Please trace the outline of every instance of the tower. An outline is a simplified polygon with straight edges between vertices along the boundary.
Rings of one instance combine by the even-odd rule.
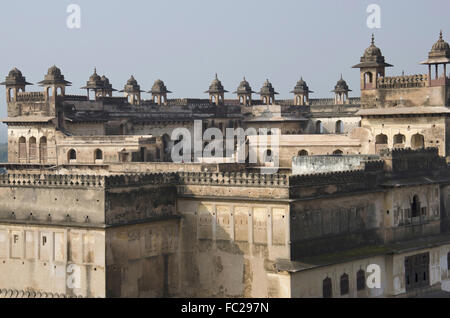
[[[265,83],[263,85],[259,93],[261,97],[261,100],[263,104],[270,105],[274,104],[275,100],[275,95],[277,95],[278,94],[273,87],[269,80],[267,79]]]
[[[101,95],[101,91],[103,87],[103,82],[101,78],[97,73],[95,67],[93,75],[92,74],[87,82],[86,86],[80,88],[82,89],[86,89],[87,91],[87,96],[89,100],[90,94],[90,90],[94,91],[94,95],[95,101]]]
[[[374,35],[372,33],[371,45],[365,50],[364,54],[361,58],[359,63],[352,68],[360,68],[360,85],[362,91],[367,90],[372,90],[377,89],[378,77],[385,77],[385,68],[394,66],[385,62],[385,58],[382,54],[380,49],[377,47],[375,45]]]
[[[235,94],[237,94],[239,101],[240,105],[249,106],[253,105],[252,104],[252,94],[255,93],[252,89],[250,85],[247,81],[246,82],[245,76],[234,93]]]
[[[33,85],[30,83],[26,82],[26,78],[22,75],[21,71],[16,68],[15,68],[10,71],[8,75],[5,79],[5,82],[0,83],[0,85],[2,85],[6,86],[6,90],[7,94],[6,96],[8,105],[11,102],[15,102],[17,99],[17,94],[20,92],[25,92],[27,84],[28,85]]]
[[[48,69],[48,71],[44,78],[44,80],[38,83],[40,86],[44,87],[45,92],[46,100],[54,103],[57,96],[65,96],[65,90],[66,86],[71,86],[71,82],[66,81],[59,68],[54,65]]]
[[[119,92],[124,92],[124,96],[128,98],[129,103],[132,105],[140,105],[141,99],[141,92],[140,87],[135,79],[133,75],[132,75],[125,86],[124,85],[124,89]]]
[[[297,83],[293,91],[290,92],[294,94],[294,105],[298,106],[305,105],[309,105],[309,93],[313,93],[313,91],[310,91],[305,81],[301,78]]]
[[[228,92],[229,91],[225,90],[221,82],[218,78],[217,74],[216,72],[215,78],[212,82],[209,88],[205,93],[209,93],[209,97],[210,103],[217,105],[223,105],[224,103],[224,94]]]
[[[154,83],[151,90],[148,92],[152,94],[152,99],[154,104],[155,103],[158,105],[167,105],[167,95],[168,93],[172,93],[171,91],[167,90],[167,88],[162,80],[158,79]]]
[[[102,84],[102,90],[101,90],[103,98],[104,97],[112,97],[113,92],[117,90],[112,87],[112,84],[110,84],[109,80],[104,74],[101,78]]]
[[[44,91],[45,99],[49,106],[48,115],[53,115],[57,117],[57,128],[63,129],[65,124],[64,115],[62,104],[57,105],[57,96],[65,96],[65,90],[66,86],[71,86],[70,82],[66,81],[59,68],[54,65],[48,69],[48,71],[44,78],[44,80],[38,83],[40,86],[44,87]]]
[[[348,100],[348,93],[351,91],[348,86],[346,82],[342,77],[341,73],[341,77],[338,81],[333,91],[331,91],[335,93],[335,104],[339,104],[341,105],[345,104]]]
[[[440,35],[438,40],[433,46],[430,52],[427,60],[420,64],[428,65],[428,82],[429,86],[441,86],[447,84],[447,74],[446,65],[450,63],[450,47],[448,43],[443,40],[443,35],[441,30]],[[443,72],[441,76],[439,76],[439,65],[443,65]],[[433,80],[432,76],[432,68],[433,64],[435,67],[435,75]]]

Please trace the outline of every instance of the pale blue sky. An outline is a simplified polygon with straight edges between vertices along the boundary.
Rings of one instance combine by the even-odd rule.
[[[234,91],[244,74],[256,92],[268,77],[282,98],[290,98],[290,92],[301,75],[315,93],[312,97],[332,97],[331,91],[342,73],[353,91],[352,96],[359,96],[359,73],[350,67],[357,63],[365,48],[369,45],[371,32],[375,33],[377,46],[381,48],[388,62],[396,66],[388,70],[388,75],[400,74],[404,69],[407,74],[426,72],[425,67],[417,64],[425,59],[433,43],[437,40],[439,30],[443,28],[445,40],[450,41],[450,0],[413,1],[409,0],[319,0],[315,1],[285,0],[166,0],[162,1],[114,0],[42,0],[38,1],[10,1],[3,3],[0,13],[0,36],[3,44],[0,67],[0,76],[2,81],[12,67],[18,67],[30,83],[41,81],[49,66],[56,64],[73,86],[67,90],[71,94],[83,94],[79,87],[83,86],[95,67],[101,75],[106,74],[116,89],[121,89],[132,73],[145,91],[150,89],[154,80],[161,78],[173,93],[170,97],[206,97],[204,93],[217,71],[226,89]],[[82,23],[80,31],[66,28],[66,8],[70,3],[80,4],[82,12]],[[382,29],[368,30],[366,7],[373,2],[381,6]],[[5,89],[0,90],[0,118],[6,117]],[[0,141],[5,141],[5,126],[0,128]],[[38,86],[30,86],[28,90],[39,90]]]

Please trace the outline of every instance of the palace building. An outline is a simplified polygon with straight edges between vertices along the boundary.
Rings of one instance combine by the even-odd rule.
[[[171,87],[158,78],[147,92],[132,74],[120,92],[113,88],[108,78],[95,70],[84,85],[85,95],[68,95],[71,84],[57,66],[50,67],[36,91],[27,91],[31,85],[17,67],[11,70],[3,83],[7,93],[7,117],[2,120],[8,127],[8,163],[1,165],[0,182],[0,297],[411,297],[450,292],[450,83],[446,67],[450,62],[450,47],[441,34],[422,64],[428,66],[424,74],[388,77],[386,73],[390,66],[373,39],[355,68],[360,70],[360,97],[350,97],[352,91],[342,76],[330,85],[330,97],[313,99],[314,92],[302,77],[291,89],[292,100],[277,99],[278,91],[267,78],[258,89],[244,78],[234,92],[236,99],[226,99],[228,91],[216,74],[203,98],[170,99]],[[201,122],[201,134],[213,127],[224,135],[229,128],[256,131],[245,138],[246,157],[252,149],[259,149],[256,162],[234,162],[240,145],[234,144],[233,155],[200,159],[194,151],[191,160],[179,162],[172,161],[172,150],[182,139],[173,138],[174,132],[181,127],[195,135],[195,122]],[[279,159],[277,173],[267,174],[261,168],[274,167],[273,155],[276,151]],[[376,287],[369,284],[373,268],[379,269]],[[257,133],[262,129],[280,132],[263,138]],[[215,137],[200,141],[205,148]],[[269,141],[278,139],[276,147]]]

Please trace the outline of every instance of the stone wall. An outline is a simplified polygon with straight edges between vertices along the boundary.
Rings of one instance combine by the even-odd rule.
[[[256,202],[240,200],[225,201],[219,200],[179,199],[177,205],[178,212],[182,215],[181,225],[180,258],[179,274],[180,278],[180,297],[289,297],[289,276],[276,273],[274,266],[275,260],[279,258],[289,258],[289,226],[289,205],[273,202]]]

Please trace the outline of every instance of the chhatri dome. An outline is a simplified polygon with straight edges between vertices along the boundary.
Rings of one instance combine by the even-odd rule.
[[[208,91],[204,92],[207,93],[213,94],[218,93],[225,93],[229,92],[225,90],[221,82],[218,78],[217,73],[215,74],[215,78],[212,82],[210,86]]]
[[[348,85],[344,79],[343,78],[341,73],[341,77],[338,81],[333,91],[331,92],[347,92],[351,91],[348,86]]]
[[[302,76],[301,78],[297,83],[293,91],[291,91],[291,93],[298,94],[313,93],[313,92],[309,90],[309,88],[307,84],[303,79]]]
[[[426,64],[430,65],[435,64],[445,64],[443,65],[450,63],[450,45],[443,39],[443,35],[442,30],[440,32],[438,41],[433,45],[431,51],[429,52],[427,61],[422,62],[421,64]]]
[[[242,81],[240,83],[237,89],[234,93],[237,94],[248,94],[255,93],[252,89],[248,81],[246,81],[245,76]]]

